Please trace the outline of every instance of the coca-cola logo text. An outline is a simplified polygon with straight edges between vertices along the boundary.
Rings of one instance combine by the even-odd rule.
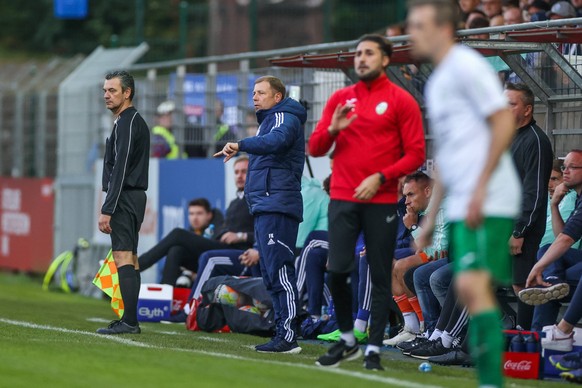
[[[523,360],[518,362],[510,360],[507,360],[504,365],[504,369],[506,370],[523,371],[530,371],[532,368],[532,361]]]

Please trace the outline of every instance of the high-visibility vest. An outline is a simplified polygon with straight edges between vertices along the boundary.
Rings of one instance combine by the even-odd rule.
[[[176,159],[180,158],[179,148],[176,142],[174,135],[166,128],[162,126],[155,126],[152,130],[153,134],[160,136],[165,140],[169,147],[171,151],[164,157],[167,159]]]

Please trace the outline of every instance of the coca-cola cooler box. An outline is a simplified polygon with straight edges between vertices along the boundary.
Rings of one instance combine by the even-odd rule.
[[[582,352],[582,329],[578,328],[574,328],[574,345],[572,350],[568,352],[552,350],[548,349],[543,349],[542,356],[543,354],[544,368],[544,376],[552,378],[560,378],[559,374],[564,371],[559,370],[552,365],[549,359],[550,355],[560,355],[572,352]]]
[[[526,331],[506,330],[504,332],[506,343],[506,351],[504,352],[503,367],[505,376],[523,379],[541,379],[543,376],[543,364],[541,356],[540,335],[536,332]]]

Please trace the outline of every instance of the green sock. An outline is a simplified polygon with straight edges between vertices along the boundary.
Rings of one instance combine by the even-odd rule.
[[[480,386],[499,387],[503,387],[502,356],[504,342],[498,310],[493,309],[480,312],[472,317],[469,328],[469,342],[472,358],[476,362],[479,384]]]

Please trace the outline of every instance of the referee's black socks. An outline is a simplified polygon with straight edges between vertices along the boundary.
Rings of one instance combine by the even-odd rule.
[[[124,313],[122,319],[122,321],[129,325],[134,326],[138,325],[137,316],[137,302],[139,294],[139,285],[138,280],[140,276],[133,265],[130,264],[118,267],[119,286],[124,304]]]

